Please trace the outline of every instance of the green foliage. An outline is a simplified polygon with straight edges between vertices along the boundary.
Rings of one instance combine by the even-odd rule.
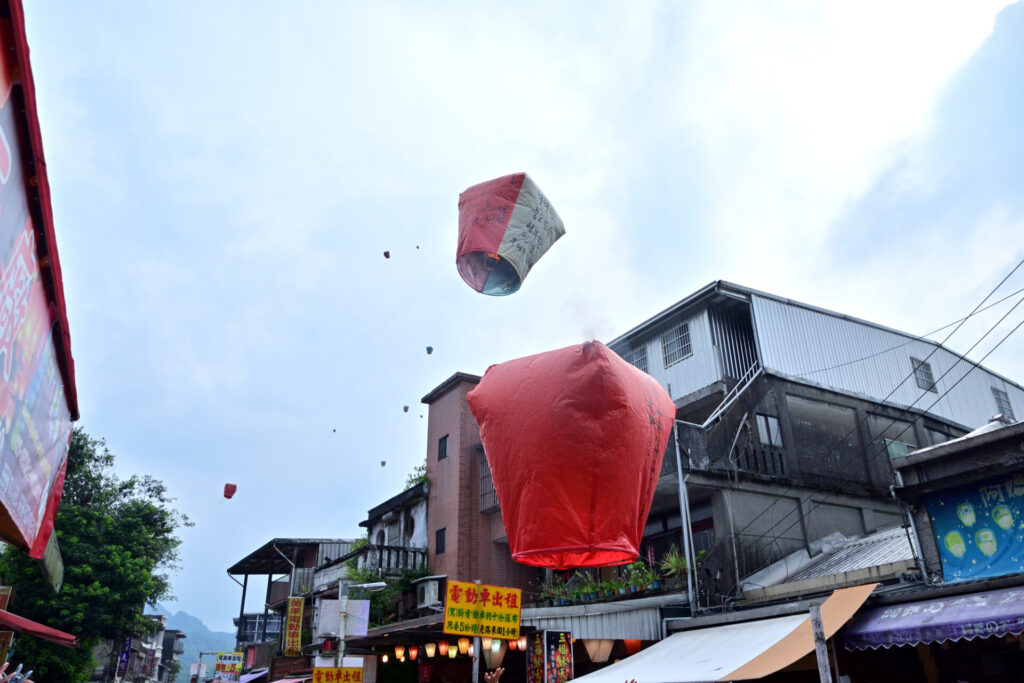
[[[118,643],[129,635],[137,637],[153,631],[154,621],[142,617],[143,605],[170,597],[170,585],[166,570],[175,568],[181,541],[175,534],[178,529],[192,524],[174,508],[164,484],[148,476],[135,476],[122,480],[112,473],[114,458],[102,440],[94,439],[78,428],[73,433],[68,458],[63,500],[57,515],[55,528],[65,566],[65,580],[61,592],[55,595],[42,576],[35,561],[10,546],[0,553],[0,577],[17,588],[15,607],[18,614],[78,636],[79,646],[72,651],[31,636],[21,636],[17,644],[17,658],[37,671],[32,678],[38,682],[86,683],[95,665],[91,655],[92,648],[105,638]]]
[[[365,568],[351,568],[347,571],[345,580],[352,584],[371,583],[382,581],[386,581],[387,587],[382,590],[373,592],[361,589],[351,589],[348,596],[353,599],[366,599],[370,601],[369,617],[370,627],[375,627],[394,622],[398,619],[398,603],[403,594],[410,593],[413,589],[413,582],[418,579],[430,575],[430,571],[425,568],[413,570],[404,570],[400,579],[388,581],[375,571]]]
[[[415,467],[413,471],[408,475],[403,490],[407,490],[422,482],[429,482],[428,478],[426,474],[426,462],[424,461]]]

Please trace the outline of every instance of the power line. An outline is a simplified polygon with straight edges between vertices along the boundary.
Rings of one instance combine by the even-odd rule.
[[[952,385],[940,395],[925,409],[929,410],[943,398],[975,369],[980,366],[981,361],[982,362],[1024,324],[1024,318],[994,346],[982,359],[976,362],[970,360],[972,367],[966,372]],[[839,492],[839,489],[835,489],[827,493],[818,501],[812,500],[807,512],[808,515],[816,508],[822,505],[831,498],[832,495]],[[801,521],[799,517],[791,524],[781,531],[775,536],[784,535]],[[871,456],[868,462],[869,464],[886,452],[885,450],[881,450],[873,456]],[[906,426],[896,437],[900,436],[913,426],[912,424]],[[771,563],[764,563],[754,572],[759,571]],[[736,535],[741,535],[750,526],[749,524]],[[780,522],[790,515],[792,511],[780,518],[779,522]],[[994,328],[993,326],[982,338],[983,340]],[[892,426],[896,422],[895,420],[888,426]],[[1024,301],[1023,297],[1017,305]],[[739,577],[737,577],[737,586],[739,581]],[[800,508],[794,508],[795,510]]]
[[[956,320],[923,335],[918,338],[909,339],[902,343],[871,354],[834,365],[802,373],[796,374],[795,377],[804,377],[843,367],[867,360],[899,349],[919,341],[931,341],[927,338],[957,324],[965,321],[971,317],[991,309],[1018,294],[1024,292],[1024,288],[1021,288],[963,318]]]
[[[1024,263],[1024,259],[1021,259],[1010,271],[975,307],[967,316],[954,323],[956,326],[941,342],[930,351],[922,362],[927,362],[943,345],[947,341],[961,328],[966,321],[979,312],[982,307],[995,293]],[[832,453],[838,452],[838,446],[845,442],[845,440],[857,432],[868,420],[868,416],[866,414],[854,427],[840,438],[837,443],[830,451]],[[733,536],[742,536],[747,529],[756,521],[765,514],[771,511],[778,504],[779,500],[774,500],[741,529],[739,533],[734,533]],[[894,387],[879,403],[883,403],[887,400],[907,381],[916,374],[917,368],[920,366],[915,366],[910,373],[900,381]],[[909,411],[923,396],[921,395],[908,407],[901,410],[897,418],[892,421],[886,428],[893,426],[902,416],[906,415]],[[777,498],[782,498],[794,490],[797,487],[791,483],[781,494],[777,494]],[[966,360],[964,356],[958,356],[958,359],[940,378],[944,377],[950,371],[959,364],[960,360]],[[996,324],[996,326],[1020,304],[1019,300]],[[994,325],[983,337],[970,348],[972,349],[996,327]],[[794,510],[787,513],[779,520],[780,522],[797,510],[799,510],[799,505]],[[939,398],[944,397],[952,387],[941,394]],[[874,459],[869,457],[867,463],[870,464]],[[784,533],[794,526],[792,525],[782,532]],[[907,430],[905,429],[899,433],[901,435]],[[836,488],[836,493],[840,490]],[[977,367],[976,363],[973,367]],[[954,386],[960,382],[958,381]]]

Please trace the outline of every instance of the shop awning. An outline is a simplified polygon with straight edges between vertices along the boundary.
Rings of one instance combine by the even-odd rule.
[[[849,650],[945,642],[1024,633],[1024,587],[1016,587],[874,608],[864,611],[844,634],[844,645]]]
[[[248,683],[251,681],[255,681],[264,677],[269,673],[269,669],[263,669],[258,671],[245,674],[242,674],[239,680],[239,683]]]
[[[65,647],[75,647],[78,639],[72,635],[38,623],[28,619],[11,613],[5,610],[0,609],[0,630],[11,630],[17,632],[30,634]]]
[[[697,683],[757,679],[785,668],[813,651],[814,645],[809,614],[800,614],[679,632],[636,654],[577,680],[589,683],[620,683],[634,679],[639,683]],[[820,608],[826,637],[831,637],[853,616],[877,585],[871,584],[836,590]]]

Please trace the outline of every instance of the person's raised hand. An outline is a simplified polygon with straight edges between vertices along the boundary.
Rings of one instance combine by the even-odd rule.
[[[504,668],[499,667],[491,672],[485,672],[484,677],[486,683],[498,683],[499,680],[504,671]]]

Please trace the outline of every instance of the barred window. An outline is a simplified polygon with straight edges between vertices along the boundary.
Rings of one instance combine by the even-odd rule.
[[[937,393],[937,389],[931,367],[929,363],[911,357],[911,361],[917,385],[919,388]]]
[[[645,345],[631,350],[623,356],[624,360],[644,372],[648,372],[647,350]]]
[[[996,404],[998,412],[1002,414],[1004,422],[1014,422],[1015,418],[1011,404],[1009,400],[1008,395],[1005,391],[992,387],[992,391]]]
[[[664,367],[668,367],[684,359],[692,354],[688,322],[684,322],[662,335],[661,340]]]

